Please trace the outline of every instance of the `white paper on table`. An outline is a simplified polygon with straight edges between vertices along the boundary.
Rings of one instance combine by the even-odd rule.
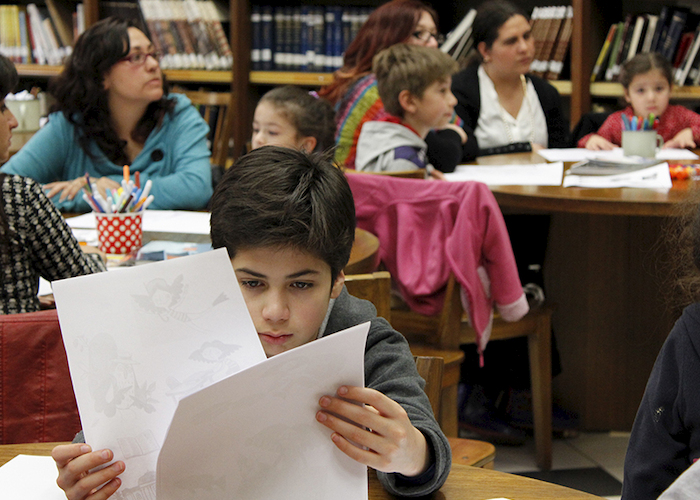
[[[66,500],[65,494],[56,484],[58,473],[54,460],[47,456],[18,455],[0,468],[0,492],[3,500]]]
[[[183,211],[171,210],[149,210],[143,211],[143,232],[150,232],[182,233],[195,234],[209,234],[210,230],[210,213],[206,212]],[[96,220],[93,212],[66,219],[66,221],[71,228],[90,229],[96,229]]]
[[[630,187],[639,188],[662,189],[670,189],[672,186],[672,181],[670,177],[669,167],[667,163],[663,163],[647,168],[621,174],[611,175],[568,175],[564,176],[563,187],[606,188]]]
[[[180,401],[158,461],[157,496],[170,500],[218,500],[224,498],[243,500],[279,499],[290,500],[360,500],[368,497],[367,468],[343,454],[330,439],[331,431],[315,420],[320,396],[335,394],[340,385],[364,386],[364,352],[369,323],[364,323],[277,355],[185,398]]]
[[[563,162],[552,163],[505,165],[458,165],[454,172],[445,174],[446,179],[450,181],[476,181],[491,185],[548,185],[561,186],[563,171]]]
[[[72,380],[86,441],[95,449],[108,448],[113,450],[117,460],[126,460],[126,470],[122,475],[124,492],[140,485],[149,492],[154,489],[157,457],[179,399],[261,361],[266,358],[225,249],[125,269],[119,272],[100,273],[52,282]]]
[[[572,148],[546,149],[538,151],[537,154],[549,161],[577,162],[589,159],[617,160],[624,158],[623,149],[618,146],[612,150],[606,151],[596,151],[583,148]],[[656,159],[663,160],[691,160],[700,158],[700,157],[688,149],[662,148],[656,155]]]

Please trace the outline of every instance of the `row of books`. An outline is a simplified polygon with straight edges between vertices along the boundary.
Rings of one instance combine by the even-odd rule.
[[[534,75],[551,80],[556,80],[561,73],[570,42],[573,26],[573,8],[569,6],[549,6],[545,7],[534,7],[531,17],[532,36],[535,42],[535,55],[529,71]]]
[[[532,36],[535,43],[535,55],[529,71],[534,75],[551,80],[556,80],[561,73],[570,43],[573,25],[573,8],[569,6],[547,6],[545,7],[534,7],[531,17]],[[475,50],[472,35],[472,26],[477,10],[471,9],[462,20],[447,36],[440,49],[451,56],[462,65],[466,64]]]
[[[79,18],[83,18],[82,13],[83,5],[78,3],[75,11],[59,0],[46,0],[46,6],[38,6],[32,2],[26,5],[0,5],[0,53],[17,63],[60,65],[71,52],[71,47],[77,31],[80,27]]]
[[[253,70],[264,71],[332,72],[341,67],[343,63],[343,53],[371,12],[371,8],[338,6],[266,6],[252,5],[251,17],[253,37],[251,55],[251,66]]]
[[[231,49],[221,21],[228,21],[228,13],[212,0],[140,0],[136,2],[106,0],[100,2],[101,17],[114,16],[130,20],[146,32],[156,48],[163,56],[161,63],[162,69],[192,69],[227,70],[231,68],[233,59]],[[83,3],[78,3],[74,13],[70,11],[69,3],[60,0],[46,0],[46,8],[32,3],[25,5],[0,5],[0,53],[19,63],[60,65],[71,52],[72,43],[84,29]]]
[[[139,0],[138,5],[155,48],[162,54],[161,65],[162,69],[190,69],[227,70],[232,67],[233,57],[229,42],[221,21],[228,21],[228,14],[223,7],[212,0]]]
[[[611,25],[606,38],[595,63],[591,76],[591,82],[602,81],[618,81],[622,64],[639,53],[657,52],[671,62],[674,68],[674,80],[677,85],[698,85],[700,78],[700,15],[692,12],[687,8],[663,6],[659,14],[650,14],[646,13],[637,15],[628,14],[623,21]]]

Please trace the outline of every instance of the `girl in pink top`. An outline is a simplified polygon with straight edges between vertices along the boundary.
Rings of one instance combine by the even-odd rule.
[[[620,82],[623,86],[624,96],[629,105],[623,110],[611,114],[595,134],[588,134],[578,141],[578,146],[594,150],[609,150],[621,145],[622,131],[622,115],[625,114],[630,120],[633,116],[646,117],[652,114],[659,118],[657,131],[665,140],[664,148],[695,148],[700,141],[700,116],[681,105],[668,105],[672,86],[672,66],[668,61],[657,53],[646,53],[637,55],[625,63],[620,74]]]

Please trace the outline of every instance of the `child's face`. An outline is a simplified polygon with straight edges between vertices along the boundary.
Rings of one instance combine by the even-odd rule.
[[[261,247],[239,250],[231,261],[249,311],[254,323],[267,357],[275,355],[314,340],[325,317],[330,299],[338,296],[342,290],[345,275],[341,272],[334,282],[331,282],[331,269],[327,263],[307,252],[292,248]]]
[[[295,126],[280,113],[275,105],[269,102],[263,101],[257,105],[254,115],[252,142],[252,148],[256,149],[262,146],[270,145],[295,149],[300,149],[304,144],[303,137],[300,137]]]
[[[636,75],[632,80],[628,88],[624,89],[625,100],[632,106],[635,115],[647,117],[651,112],[657,116],[661,116],[668,106],[671,90],[670,84],[659,69],[653,69],[645,73]]]
[[[428,86],[421,97],[415,99],[415,111],[413,119],[415,122],[429,129],[440,128],[447,124],[452,117],[457,100],[451,91],[451,78],[449,75],[447,78],[433,82],[430,86]]]

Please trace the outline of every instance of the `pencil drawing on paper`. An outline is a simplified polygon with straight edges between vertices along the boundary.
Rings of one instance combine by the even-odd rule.
[[[174,320],[185,323],[190,322],[207,313],[210,309],[223,302],[229,300],[225,293],[221,293],[211,304],[210,308],[200,311],[186,311],[187,288],[182,273],[169,282],[162,278],[156,278],[149,281],[144,285],[147,293],[146,295],[132,295],[137,304],[146,312],[158,315],[164,321]]]
[[[230,356],[242,347],[240,345],[226,344],[218,340],[205,342],[189,356],[190,360],[204,363],[204,369],[191,374],[181,381],[173,377],[167,377],[166,382],[170,390],[165,394],[178,400],[185,396],[210,385],[215,381],[239,371],[241,366]]]
[[[150,414],[155,411],[153,393],[156,386],[155,382],[137,380],[137,376],[134,367],[137,363],[130,353],[119,350],[113,337],[105,333],[101,333],[92,338],[88,344],[89,354],[89,387],[95,411],[111,418],[117,414],[117,410],[138,409]]]

